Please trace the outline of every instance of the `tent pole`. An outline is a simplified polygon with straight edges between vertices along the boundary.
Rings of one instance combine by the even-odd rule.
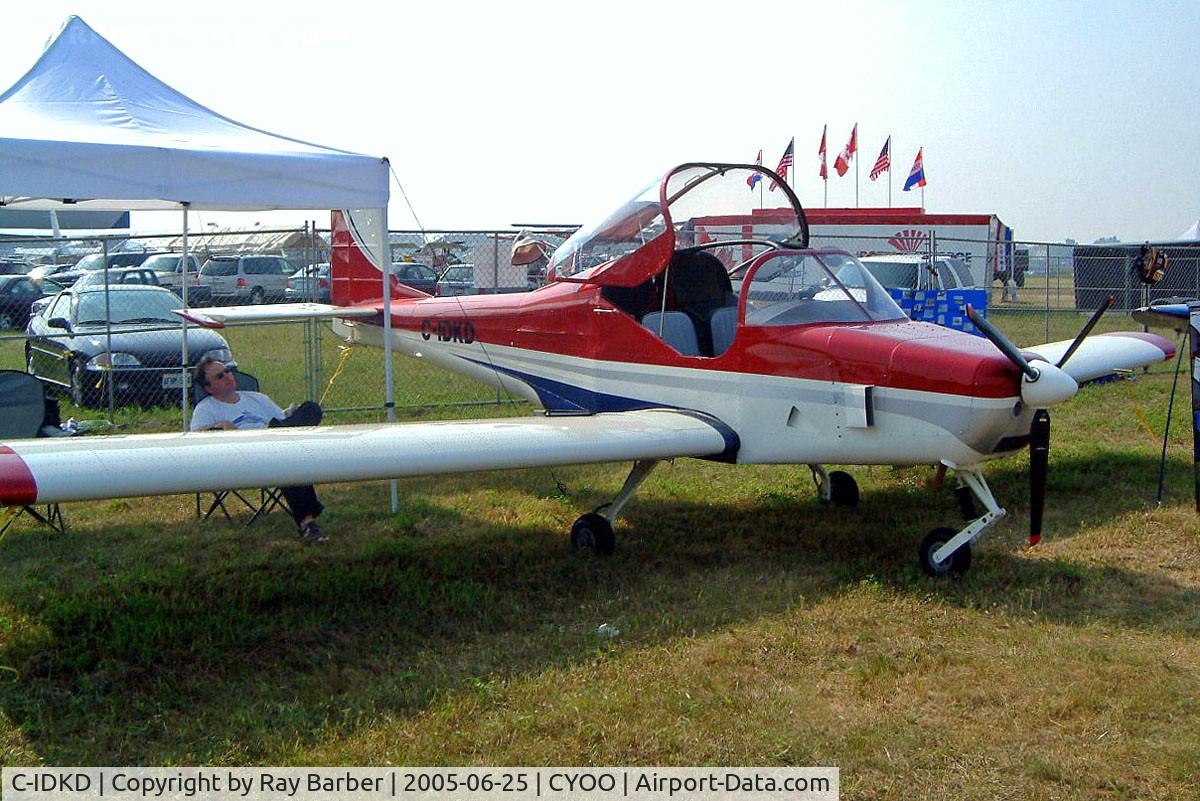
[[[386,418],[388,423],[394,423],[395,417],[392,323],[390,282],[391,274],[391,256],[386,205],[380,209],[380,219],[381,235],[378,247],[377,259],[382,271],[384,311],[384,353]],[[393,514],[398,512],[398,483],[393,478],[390,482],[391,510]]]
[[[181,379],[181,411],[182,431],[186,433],[189,429],[189,389],[187,382],[189,355],[187,332],[188,324],[186,318],[182,318],[181,341],[181,363],[180,367]],[[185,202],[182,205],[182,218],[181,259],[182,263],[181,280],[181,298],[184,309],[188,309],[188,262],[189,254],[188,231],[188,213],[189,203]]]

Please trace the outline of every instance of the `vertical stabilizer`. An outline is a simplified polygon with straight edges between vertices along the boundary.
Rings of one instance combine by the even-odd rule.
[[[332,239],[331,268],[331,299],[333,304],[344,306],[383,299],[382,270],[373,255],[378,249],[371,246],[385,235],[377,212],[369,210],[334,210],[331,214]],[[430,297],[425,293],[398,282],[395,276],[391,276],[391,297],[398,300]]]

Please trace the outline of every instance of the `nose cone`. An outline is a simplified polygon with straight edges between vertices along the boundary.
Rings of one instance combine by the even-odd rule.
[[[1031,408],[1049,408],[1072,398],[1078,390],[1078,383],[1065,371],[1047,362],[1040,360],[1032,360],[1031,364],[1039,373],[1035,381],[1022,374],[1021,389],[1021,398],[1025,405]]]

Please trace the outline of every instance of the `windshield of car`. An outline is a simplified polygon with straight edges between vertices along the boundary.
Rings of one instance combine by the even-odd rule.
[[[101,269],[105,266],[105,262],[103,254],[93,254],[82,258],[74,265],[74,269],[81,270],[96,270]]]
[[[104,325],[109,319],[114,324],[145,323],[179,323],[179,317],[172,312],[180,306],[178,297],[166,290],[142,291],[108,291],[108,312],[106,316],[106,293],[102,291],[90,291],[76,295],[76,318],[78,325]]]
[[[173,272],[177,273],[182,271],[183,259],[177,254],[164,253],[154,255],[146,259],[141,266],[147,269],[153,270],[157,272]]]
[[[237,271],[237,259],[231,259],[225,260],[209,259],[202,267],[200,271],[200,275],[211,276],[225,276],[236,275]]]
[[[796,325],[820,322],[864,322],[904,319],[905,315],[875,278],[852,255],[840,253],[783,250],[774,252],[755,262],[750,275],[750,286],[742,288],[746,301],[745,321],[747,325],[766,326]]]
[[[904,289],[914,289],[918,287],[918,269],[920,265],[914,261],[871,260],[866,258],[861,264],[885,287]]]

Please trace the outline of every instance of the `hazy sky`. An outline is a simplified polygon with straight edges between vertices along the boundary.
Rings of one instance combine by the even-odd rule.
[[[824,2],[734,2],[472,3],[242,2],[39,2],[7,3],[0,35],[0,85],[9,86],[26,71],[67,16],[75,13],[135,61],[194,100],[245,124],[334,147],[389,157],[422,223],[429,228],[485,228],[519,222],[582,223],[602,214],[673,165],[688,160],[752,161],[759,148],[773,168],[789,138],[796,136],[796,171],[790,179],[805,206],[823,205],[816,153],[823,124],[829,124],[829,206],[854,206],[854,171],[838,179],[831,166],[856,121],[859,125],[860,206],[887,206],[887,186],[866,178],[886,136],[892,134],[892,205],[919,205],[920,193],[899,191],[919,145],[925,150],[925,206],[934,213],[996,213],[1023,239],[1089,241],[1108,234],[1131,240],[1173,237],[1200,217],[1200,2]],[[312,218],[327,226],[327,213],[201,214],[199,223],[241,224]],[[413,227],[413,218],[393,183],[390,227]],[[173,228],[176,217],[135,215],[135,227]]]

